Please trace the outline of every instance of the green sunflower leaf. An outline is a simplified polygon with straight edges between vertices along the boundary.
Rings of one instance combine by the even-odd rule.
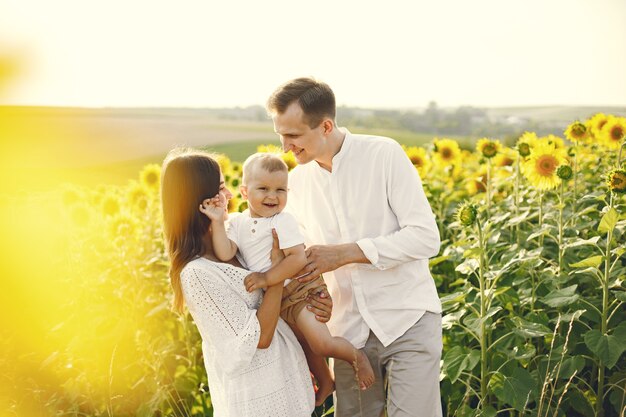
[[[596,255],[598,256],[593,256],[585,259],[579,262],[572,264],[568,265],[571,267],[577,268],[590,267],[598,268],[601,263],[602,263],[604,257],[601,255]]]
[[[579,295],[576,293],[577,285],[576,283],[575,285],[552,291],[543,298],[539,300],[543,302],[543,303],[555,308],[566,306],[575,302],[579,299]]]
[[[626,350],[626,344],[621,342],[618,338],[613,335],[603,335],[600,330],[595,329],[585,333],[584,340],[586,345],[602,363],[610,369],[616,364],[623,351]]]
[[[603,233],[607,233],[613,230],[616,224],[619,219],[619,215],[617,211],[612,207],[602,216],[600,223],[598,227],[598,232]]]

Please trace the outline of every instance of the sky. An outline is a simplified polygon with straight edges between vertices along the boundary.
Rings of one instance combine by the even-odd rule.
[[[387,108],[426,106],[432,100],[441,106],[626,105],[626,0],[385,0],[320,0],[312,3],[295,0],[201,0],[0,0],[0,56],[17,60],[19,73],[0,94],[0,104],[102,107],[228,107],[261,104],[279,84],[298,76],[313,76],[328,83],[334,89],[339,105]]]

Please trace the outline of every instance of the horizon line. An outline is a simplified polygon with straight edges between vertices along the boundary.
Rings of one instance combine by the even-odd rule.
[[[0,107],[29,108],[46,108],[69,109],[103,110],[110,109],[170,109],[207,110],[230,109],[244,109],[258,107],[265,109],[265,106],[258,104],[226,106],[153,106],[131,105],[127,106],[107,105],[103,106],[87,105],[61,105],[39,104],[8,104],[0,102]],[[469,107],[481,109],[533,108],[622,108],[626,110],[626,104],[618,105],[576,104],[541,104],[529,105],[525,104],[515,105],[481,105],[463,104],[461,105],[436,105],[440,109],[453,108]],[[419,109],[427,109],[429,105],[421,106],[417,105],[413,106],[388,106],[374,107],[342,104],[337,106],[337,108],[345,108],[369,110],[396,110]]]

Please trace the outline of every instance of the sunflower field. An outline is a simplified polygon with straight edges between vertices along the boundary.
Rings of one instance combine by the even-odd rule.
[[[438,257],[431,259],[431,269],[443,303],[444,349],[440,375],[444,416],[624,416],[626,412],[626,214],[625,119],[599,113],[588,120],[574,122],[564,130],[564,138],[524,133],[511,148],[492,138],[479,139],[475,150],[462,150],[456,141],[438,137],[425,147],[405,147],[405,152],[419,172],[439,226],[443,246]],[[10,278],[0,299],[4,309],[0,331],[0,411],[6,416],[212,416],[211,399],[203,365],[199,335],[189,315],[178,315],[171,309],[172,295],[162,233],[159,196],[160,165],[146,165],[137,178],[124,186],[82,187],[71,185],[47,193],[4,196],[0,202],[4,237],[1,249],[11,264],[4,274]],[[238,192],[242,165],[221,155],[218,159],[232,192],[231,212],[247,207]],[[282,154],[290,168],[296,165],[291,154]],[[280,152],[272,145],[261,147],[259,151]],[[319,409],[317,415],[333,413]]]

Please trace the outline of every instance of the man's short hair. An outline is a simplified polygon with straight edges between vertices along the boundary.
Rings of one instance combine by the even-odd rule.
[[[277,171],[281,171],[288,172],[288,166],[279,155],[271,153],[264,153],[261,152],[250,155],[245,161],[242,169],[243,173],[242,178],[242,184],[246,185],[249,177],[252,176],[252,172],[257,168],[261,168],[270,173]]]
[[[310,128],[318,127],[324,118],[331,118],[334,122],[336,114],[336,104],[334,94],[332,90],[326,83],[310,78],[305,77],[291,80],[277,88],[268,99],[266,107],[269,114],[283,114],[286,110],[288,106],[297,101],[304,113],[304,121]]]

